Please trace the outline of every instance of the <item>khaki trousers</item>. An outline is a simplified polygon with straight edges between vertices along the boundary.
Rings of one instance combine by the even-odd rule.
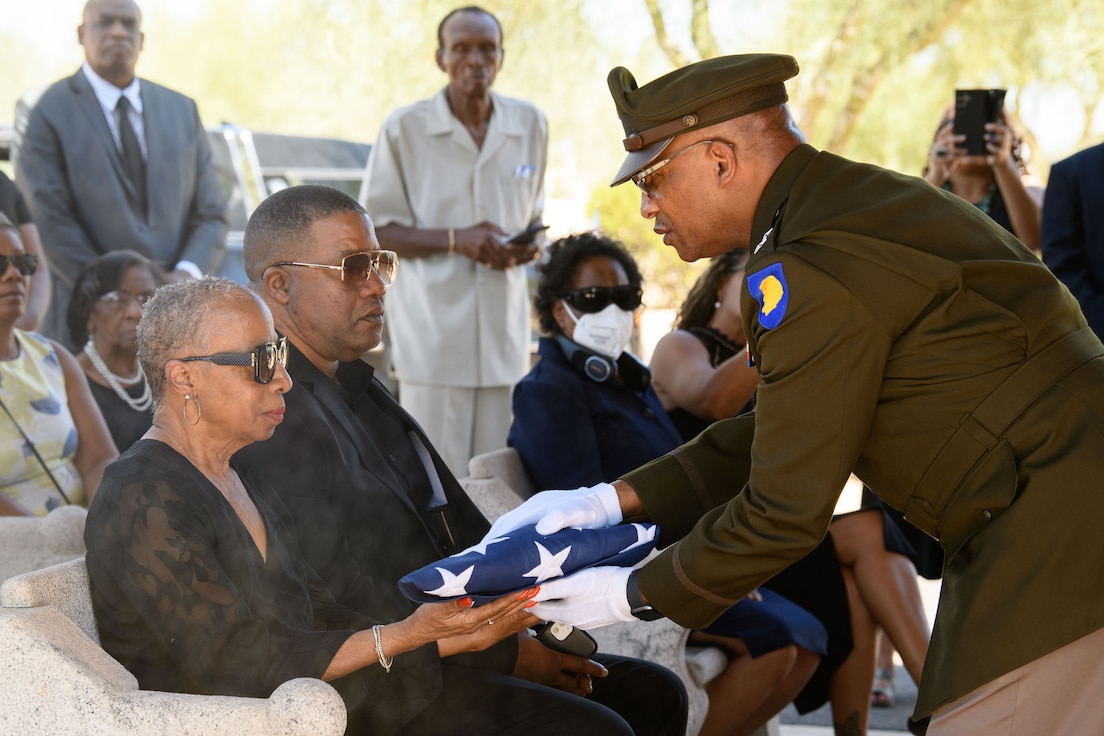
[[[1104,732],[1104,629],[1101,629],[1000,677],[935,711],[927,736],[1101,736]]]

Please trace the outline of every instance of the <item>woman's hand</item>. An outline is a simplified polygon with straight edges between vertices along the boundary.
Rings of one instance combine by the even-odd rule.
[[[938,131],[929,152],[929,157],[925,179],[936,186],[941,186],[949,179],[953,163],[963,153],[959,146],[965,143],[966,135],[955,135],[953,131],[953,121],[948,121]]]
[[[391,658],[439,640],[476,634],[524,611],[533,604],[530,600],[540,589],[533,588],[503,597],[476,608],[470,598],[422,605],[404,620],[383,626],[379,629],[380,647],[386,657]],[[379,662],[374,633],[371,629],[355,632],[344,642],[323,674],[322,679],[328,681],[344,676],[356,670]],[[520,625],[520,621],[510,621],[509,626]]]
[[[481,651],[508,637],[513,636],[539,623],[540,619],[524,609],[497,619],[487,619],[479,629],[473,633],[438,640],[438,651],[441,658],[464,652]]]
[[[408,629],[408,635],[420,640],[418,646],[427,642],[480,633],[483,627],[494,626],[499,622],[524,611],[531,606],[531,599],[539,590],[539,586],[502,597],[474,608],[470,598],[447,602],[422,604],[406,619],[399,624]],[[511,634],[523,627],[519,625]]]
[[[1027,189],[1018,163],[1011,154],[1015,141],[1015,134],[1011,127],[1006,113],[1002,112],[1002,122],[987,124],[985,137],[988,154],[987,159],[1006,207],[1013,234],[1034,252],[1038,254],[1041,244],[1041,203]]]
[[[993,123],[986,123],[985,128],[985,142],[988,153],[987,160],[990,166],[994,168],[1007,165],[1011,159],[1011,152],[1015,137],[1008,123],[1007,113],[1002,110],[1001,121]]]

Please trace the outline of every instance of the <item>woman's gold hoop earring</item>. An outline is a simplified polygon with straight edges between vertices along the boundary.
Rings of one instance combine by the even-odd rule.
[[[202,415],[202,411],[200,403],[196,397],[192,397],[190,394],[186,394],[184,398],[184,403],[182,408],[183,418],[189,425],[194,426],[198,425]],[[189,401],[194,401],[197,408],[197,415],[194,422],[188,418],[187,408]]]

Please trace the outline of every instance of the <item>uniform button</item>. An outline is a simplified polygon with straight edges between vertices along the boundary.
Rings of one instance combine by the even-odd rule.
[[[990,521],[992,518],[992,514],[990,510],[989,509],[985,509],[981,512],[986,521]]]
[[[649,408],[645,408],[643,412],[643,416],[648,419],[652,419],[655,417],[655,413]]]
[[[397,459],[394,454],[390,454],[389,453],[388,458],[392,463],[397,463]]]

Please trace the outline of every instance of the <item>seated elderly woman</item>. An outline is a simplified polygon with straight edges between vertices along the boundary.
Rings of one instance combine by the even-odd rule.
[[[538,267],[540,277],[533,303],[545,336],[539,342],[540,361],[515,388],[509,444],[516,448],[539,488],[574,488],[612,479],[677,447],[682,441],[651,386],[649,369],[624,349],[634,330],[634,310],[640,306],[642,277],[633,258],[619,242],[589,232],[555,241]],[[733,607],[705,631],[692,633],[690,641],[718,646],[731,655],[726,670],[706,687],[711,703],[700,734],[751,734],[791,701],[807,682],[827,648],[825,629],[815,617],[775,592],[763,589]]]
[[[63,503],[85,504],[98,487],[104,468],[118,454],[76,360],[64,347],[36,333],[26,332],[14,326],[26,308],[29,277],[37,266],[37,256],[24,252],[19,230],[0,213],[0,492],[0,515],[43,515]]]
[[[831,640],[849,636],[852,646],[845,659],[834,654],[821,667],[815,679],[830,680],[830,697],[835,721],[841,724],[857,713],[857,725],[865,731],[868,695],[874,675],[874,638],[877,624],[899,648],[909,674],[918,682],[928,646],[928,629],[916,579],[915,550],[894,519],[877,507],[837,516],[830,526],[829,535],[816,552],[774,578],[767,586],[780,590],[817,615],[827,625]],[[686,442],[694,438],[712,422],[752,410],[760,374],[748,365],[740,301],[747,250],[734,249],[714,258],[692,288],[676,317],[676,329],[659,340],[650,359],[657,395]],[[800,712],[819,706],[823,697],[811,698],[812,687],[797,701]],[[828,575],[817,557],[827,549],[827,564],[837,559],[843,575]]]
[[[396,655],[435,657],[480,649],[534,621],[525,611],[531,591],[494,600],[474,610],[454,601],[422,605],[404,620],[386,624],[338,605],[299,552],[292,519],[274,492],[237,469],[230,457],[243,446],[268,439],[285,414],[283,394],[290,388],[285,338],[277,338],[268,309],[254,293],[226,279],[200,279],[166,285],[148,303],[138,331],[138,354],[154,398],[153,424],[144,437],[110,465],[87,517],[85,538],[93,607],[104,648],[136,676],[142,689],[265,697],[287,679],[306,676],[329,680],[343,696],[349,711],[348,734],[379,733],[374,724],[380,711],[404,712],[403,676],[397,670],[384,687],[369,688],[361,676],[365,668],[379,666],[389,671]]]
[[[93,396],[103,415],[117,448],[123,452],[143,435],[152,423],[152,398],[148,384],[138,364],[136,341],[136,330],[145,303],[165,280],[159,266],[135,251],[121,250],[107,253],[92,261],[81,273],[74,284],[67,314],[67,321],[72,345],[80,349],[76,357],[88,380]]]

